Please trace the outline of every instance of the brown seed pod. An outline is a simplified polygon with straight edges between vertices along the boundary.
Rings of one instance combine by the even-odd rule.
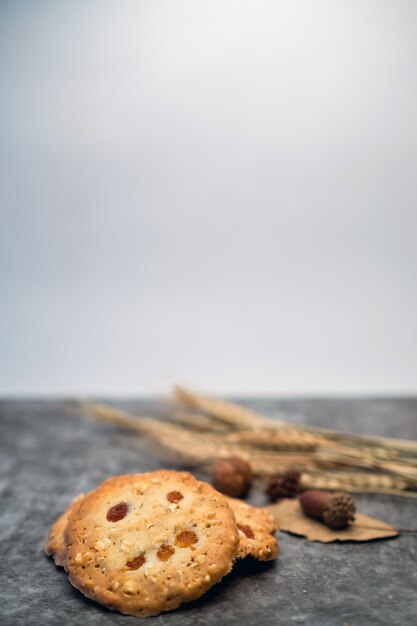
[[[241,458],[237,457],[231,457],[229,458],[220,458],[214,461],[212,468],[212,484],[220,492],[233,497],[243,497],[248,493],[253,481],[253,476],[251,468],[248,462]]]
[[[293,498],[300,492],[300,471],[290,469],[285,471],[271,475],[268,481],[265,491],[271,502],[274,502],[282,498]]]
[[[332,493],[316,490],[309,490],[304,492],[298,497],[302,508],[305,515],[323,521],[329,528],[336,529],[340,529],[345,527],[353,520],[356,509],[353,498],[348,494],[342,491]]]

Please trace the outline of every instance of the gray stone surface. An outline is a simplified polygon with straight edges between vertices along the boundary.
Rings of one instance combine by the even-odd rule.
[[[66,574],[43,555],[43,545],[51,524],[76,494],[93,488],[111,474],[151,470],[161,466],[149,445],[111,427],[86,421],[64,401],[4,401],[0,402],[1,443],[0,518],[0,622],[2,626],[73,624],[88,626],[128,625],[135,619],[113,613],[86,599],[69,584]],[[417,535],[404,535],[394,540],[357,544],[325,545],[307,542],[301,538],[279,533],[280,557],[276,564],[263,566],[243,561],[235,571],[200,600],[174,612],[150,619],[154,626],[170,625],[199,626],[247,624],[257,626],[303,624],[315,626],[338,626],[409,625],[417,622]],[[359,432],[417,438],[417,399],[376,399],[274,400],[255,400],[247,403],[272,416],[283,415],[297,423],[311,423]],[[358,497],[359,509],[400,527],[417,527],[417,501],[385,496],[363,496]],[[141,401],[123,401],[114,404],[139,412],[161,409],[156,403]],[[262,494],[256,490],[251,497],[254,504],[264,503]]]

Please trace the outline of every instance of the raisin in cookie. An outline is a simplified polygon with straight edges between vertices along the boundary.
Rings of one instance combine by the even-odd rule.
[[[69,515],[66,531],[67,552],[64,564],[72,584],[88,597],[123,613],[136,616],[149,616],[178,607],[182,603],[198,598],[230,571],[237,555],[239,541],[234,516],[224,497],[207,484],[197,481],[190,473],[161,470],[152,473],[117,476],[105,481],[98,489],[83,498],[78,508]]]
[[[70,504],[67,509],[58,519],[54,524],[51,529],[48,540],[44,548],[46,554],[52,557],[56,566],[63,566],[65,561],[66,553],[65,533],[67,524],[70,514],[77,510],[82,500],[85,496],[85,494],[79,494]]]
[[[239,541],[238,558],[244,558],[247,556],[251,556],[261,561],[268,561],[277,558],[278,552],[278,546],[276,538],[272,535],[277,529],[274,519],[266,509],[254,507],[241,500],[230,497],[226,497],[227,502],[234,513],[236,521],[236,525],[239,531]]]

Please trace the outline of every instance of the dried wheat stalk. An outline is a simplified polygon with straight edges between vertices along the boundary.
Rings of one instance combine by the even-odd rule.
[[[258,452],[251,452],[249,457],[254,469],[255,474],[260,475],[269,475],[285,468],[292,467],[301,471],[315,470],[322,472],[331,469],[357,471],[369,470],[369,474],[372,470],[375,475],[379,475],[385,471],[388,476],[400,479],[410,487],[417,487],[417,481],[415,477],[392,469],[385,469],[378,470],[370,468],[368,463],[356,461],[327,453],[314,453],[307,456],[288,453],[284,453],[267,456]]]
[[[213,416],[219,420],[227,424],[236,428],[250,428],[263,427],[266,421],[264,417],[254,411],[229,402],[197,394],[181,386],[176,386],[174,392],[176,399],[182,404],[191,408],[200,410]],[[280,423],[276,420],[275,424]]]
[[[327,442],[323,437],[297,431],[291,428],[284,427],[279,430],[270,431],[268,430],[243,430],[229,433],[224,436],[224,441],[230,443],[252,448],[266,448],[275,450],[286,449],[292,449],[310,451],[316,450],[321,445],[325,445]]]
[[[86,412],[98,419],[136,432],[153,440],[177,458],[189,465],[208,466],[219,456],[241,456],[250,462],[255,474],[261,476],[268,475],[287,467],[294,467],[303,472],[304,483],[325,488],[344,488],[353,491],[361,490],[384,493],[417,487],[417,468],[415,463],[407,462],[410,458],[414,461],[412,445],[404,445],[402,441],[397,448],[390,448],[389,439],[381,442],[381,438],[365,438],[326,431],[326,436],[320,432],[284,423],[278,424],[254,412],[226,402],[205,398],[182,388],[176,388],[176,395],[186,406],[205,411],[205,414],[173,413],[170,422],[163,422],[152,417],[134,417],[122,411],[98,404],[83,403]]]
[[[179,424],[190,429],[204,432],[223,433],[227,432],[227,427],[223,424],[214,420],[208,416],[195,413],[175,412],[169,416],[169,420],[175,424]]]
[[[252,411],[226,401],[193,392],[181,386],[177,386],[174,391],[175,399],[184,404],[199,409],[237,428],[244,429],[268,428],[275,430],[283,426],[291,428],[296,432],[302,432],[320,435],[328,441],[337,441],[348,446],[358,446],[362,445],[379,449],[379,453],[382,457],[384,449],[390,453],[394,451],[417,455],[417,441],[366,435],[358,435],[350,433],[343,433],[330,429],[304,425],[300,426],[291,424],[281,420],[271,419]]]
[[[181,459],[192,464],[198,464],[210,461],[216,456],[229,454],[229,450],[214,443],[210,444],[200,435],[185,429],[178,425],[165,423],[150,417],[133,417],[125,412],[96,403],[83,403],[83,408],[87,414],[102,422],[112,424],[148,437]]]
[[[272,420],[263,416],[256,412],[236,404],[195,393],[181,386],[174,387],[174,395],[177,401],[189,408],[197,409],[214,418],[228,425],[231,430],[236,431],[255,431],[259,434],[259,438],[264,437],[265,431],[283,433],[293,441],[298,440],[300,443],[308,440],[309,444],[321,445],[327,440],[325,436],[318,433],[309,432],[303,427],[287,423],[277,419]],[[257,436],[253,433],[252,437]]]
[[[259,450],[254,456],[249,450],[245,451],[237,444],[228,441],[220,434],[202,434],[187,429],[179,425],[162,422],[151,417],[134,417],[123,411],[95,403],[87,403],[82,406],[88,413],[100,421],[116,425],[149,437],[186,461],[191,464],[198,464],[209,463],[220,456],[229,456],[237,454],[249,460],[258,458],[262,459],[264,463],[268,463],[272,458],[276,460],[280,457],[271,455],[267,450]],[[281,454],[281,463],[291,463],[296,460],[300,463],[309,463],[309,456],[292,455],[289,451]]]
[[[301,478],[301,487],[307,489],[314,488],[331,490],[344,489],[350,491],[377,491],[382,489],[401,490],[407,489],[409,485],[407,481],[387,475],[361,472],[327,472],[315,473],[303,472]]]
[[[331,440],[340,442],[346,445],[361,446],[367,446],[382,455],[384,450],[391,454],[394,453],[412,455],[417,456],[417,441],[411,440],[407,440],[396,438],[390,438],[381,436],[359,435],[352,433],[346,433],[324,428],[309,426],[305,426],[305,429],[310,432],[320,433]]]

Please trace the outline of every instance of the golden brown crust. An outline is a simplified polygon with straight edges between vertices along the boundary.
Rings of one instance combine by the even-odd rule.
[[[71,583],[87,596],[111,608],[126,614],[140,616],[154,615],[177,607],[182,603],[198,598],[230,571],[236,558],[239,542],[233,513],[222,496],[206,483],[198,481],[189,473],[160,470],[153,473],[119,476],[106,480],[99,488],[82,499],[79,506],[70,513],[66,530],[67,551],[65,564]],[[184,496],[175,503],[166,496],[174,490]]]
[[[276,530],[276,524],[274,519],[270,513],[265,509],[252,506],[244,501],[229,497],[225,497],[234,514],[239,532],[239,541],[238,558],[243,558],[250,556],[262,561],[268,561],[277,558],[278,552],[278,544],[276,538],[272,535]]]
[[[66,552],[65,535],[65,531],[70,514],[78,508],[82,499],[85,497],[85,494],[79,494],[70,504],[66,510],[57,520],[52,527],[47,541],[44,547],[44,550],[47,555],[52,557],[56,566],[63,566],[65,561]]]

